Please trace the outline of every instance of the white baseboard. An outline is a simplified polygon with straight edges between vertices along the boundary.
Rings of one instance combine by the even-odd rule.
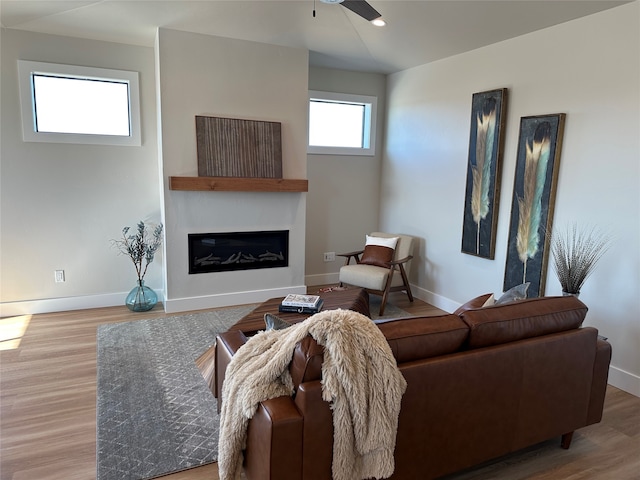
[[[609,371],[608,383],[613,386],[629,393],[637,397],[640,397],[640,376],[631,373],[614,366],[610,366]]]
[[[414,285],[411,285],[412,292],[415,297],[428,303],[447,312],[452,312],[458,308],[461,304],[450,299]]]
[[[0,316],[5,317],[23,315],[48,313],[77,310],[117,306],[124,305],[126,297],[129,292],[95,295],[33,300],[28,301],[6,302],[0,304]],[[158,294],[158,299],[162,299],[164,295],[163,290],[153,290]]]
[[[198,310],[254,303],[259,303],[274,297],[283,297],[290,293],[305,294],[307,290],[304,284],[299,286],[283,287],[279,288],[211,295],[196,297],[191,297],[176,299],[167,299],[164,304],[166,313],[174,313],[194,310]]]
[[[0,303],[0,317],[6,317],[28,315],[118,306],[124,305],[125,299],[129,292],[122,292],[118,293],[36,300]],[[306,285],[296,286],[204,296],[165,300],[164,290],[153,289],[158,294],[159,302],[163,303],[165,312],[172,313],[262,302],[270,298],[284,296],[289,293],[306,293]]]

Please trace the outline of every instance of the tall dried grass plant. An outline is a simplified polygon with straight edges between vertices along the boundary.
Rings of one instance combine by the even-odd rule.
[[[553,233],[551,239],[551,248],[554,268],[561,285],[563,293],[579,294],[585,281],[593,272],[597,263],[610,247],[611,243],[610,237],[595,227],[578,228],[577,224],[573,224],[564,231]]]

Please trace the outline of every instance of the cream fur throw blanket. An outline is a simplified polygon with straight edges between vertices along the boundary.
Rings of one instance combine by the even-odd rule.
[[[223,386],[218,463],[220,480],[235,480],[240,478],[248,423],[261,401],[280,396],[293,394],[293,383],[288,369],[296,344],[309,334],[325,349],[322,370],[323,399],[332,403],[334,432],[333,459],[332,471],[334,480],[352,480],[372,478],[388,478],[394,472],[394,452],[401,399],[406,389],[406,381],[399,371],[387,341],[379,329],[368,317],[352,311],[339,309],[321,312],[286,329],[259,332],[237,351],[227,369]]]

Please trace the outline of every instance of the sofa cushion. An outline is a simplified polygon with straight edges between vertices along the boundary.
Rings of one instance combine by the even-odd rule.
[[[486,302],[494,295],[490,293],[482,295],[470,300],[461,306],[452,313],[455,315],[459,315],[464,312],[468,310],[484,307]]]
[[[468,337],[468,326],[457,316],[448,314],[440,316],[403,318],[390,320],[379,320],[375,322],[385,336],[398,363],[402,363],[446,354],[455,352],[461,349]]]
[[[340,270],[340,281],[350,285],[357,285],[365,289],[378,290],[382,290],[384,289],[388,274],[388,270],[372,265],[359,264],[355,265],[351,264],[351,265],[342,266]],[[400,275],[394,275],[394,280],[396,277],[402,280]]]
[[[460,314],[461,319],[470,327],[468,342],[468,348],[479,348],[568,330],[577,328],[582,324],[588,309],[577,297],[568,296],[566,297],[547,297],[531,299],[500,305],[496,305],[480,309],[468,310]]]
[[[379,320],[375,322],[385,336],[398,363],[402,363],[452,353],[460,350],[467,340],[469,328],[460,318],[454,315],[447,315],[427,317],[415,317]],[[296,346],[289,369],[296,390],[301,383],[322,379],[322,366],[324,349],[311,336],[307,336]]]

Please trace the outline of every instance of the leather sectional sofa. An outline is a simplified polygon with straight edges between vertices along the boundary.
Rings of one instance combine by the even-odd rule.
[[[546,297],[481,308],[488,295],[472,300],[452,314],[433,317],[414,317],[376,322],[389,343],[408,385],[402,400],[395,451],[395,472],[391,478],[407,480],[438,478],[556,437],[568,449],[574,430],[601,421],[612,346],[599,336],[595,328],[581,326],[588,308],[576,297]],[[292,397],[280,397],[262,402],[249,424],[244,467],[248,480],[330,480],[331,474],[333,425],[330,405],[321,398],[322,347],[308,336],[295,350],[290,367],[296,390]],[[221,333],[216,343],[216,364],[215,395],[220,399],[225,369],[234,353],[247,339],[241,331]]]

